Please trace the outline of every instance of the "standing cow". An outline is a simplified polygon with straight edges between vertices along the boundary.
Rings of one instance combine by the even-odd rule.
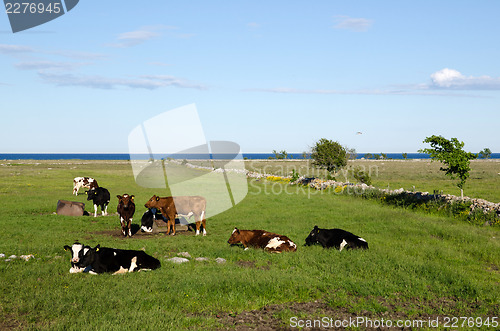
[[[306,239],[306,246],[317,244],[321,244],[323,248],[329,248],[333,247],[342,251],[343,248],[350,249],[354,249],[359,248],[364,249],[368,249],[368,244],[366,240],[347,231],[340,229],[322,229],[315,226]]]
[[[235,227],[228,241],[230,245],[242,244],[245,248],[246,251],[249,246],[256,248],[264,249],[265,251],[279,253],[287,251],[295,252],[297,248],[296,244],[287,237],[285,236],[262,230],[240,230]]]
[[[120,217],[120,221],[122,230],[122,234],[125,236],[132,236],[131,227],[132,220],[135,210],[134,195],[123,194],[123,196],[117,195],[118,201],[117,211]]]
[[[203,226],[203,236],[206,236],[206,198],[199,196],[190,196],[168,197],[159,197],[155,195],[144,205],[147,209],[154,208],[159,209],[164,217],[168,219],[167,225],[169,235],[172,229],[174,236],[175,234],[175,221],[176,215],[179,215],[188,218],[194,215],[196,226],[196,235],[199,235],[201,223]]]
[[[101,211],[103,216],[108,215],[107,213],[107,209],[110,199],[110,195],[109,191],[105,188],[101,187],[97,187],[99,188],[91,189],[86,192],[88,196],[87,199],[88,201],[92,200],[94,205],[94,217],[98,216],[97,215],[97,213],[98,205],[101,209]]]
[[[83,187],[84,188],[90,189],[99,187],[97,182],[94,178],[88,177],[75,177],[73,181],[74,186],[73,189],[73,193],[74,195],[78,195],[78,193],[79,189]]]

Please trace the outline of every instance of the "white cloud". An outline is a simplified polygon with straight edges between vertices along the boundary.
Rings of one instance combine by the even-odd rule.
[[[470,90],[500,90],[500,77],[481,76],[477,77],[471,76],[466,76],[454,69],[445,68],[436,72],[431,75],[431,83],[428,87],[432,89]]]
[[[62,62],[49,61],[29,61],[25,62],[16,63],[14,66],[19,69],[24,70],[44,70],[48,69],[57,70],[72,70],[85,65],[88,65],[89,63]]]
[[[13,55],[25,53],[31,53],[36,51],[32,48],[27,46],[16,45],[0,44],[0,53],[9,55]]]
[[[201,84],[197,84],[171,76],[161,75],[157,75],[141,76],[137,78],[111,78],[99,76],[92,76],[68,74],[61,74],[45,71],[41,71],[37,74],[46,82],[60,86],[78,86],[101,89],[113,89],[121,87],[150,89],[151,90],[163,87],[168,87],[189,88],[201,90],[208,89]]]
[[[170,30],[175,30],[179,28],[173,26],[157,25],[155,26],[148,26],[142,27],[137,30],[123,33],[119,34],[117,38],[117,42],[105,45],[108,46],[118,48],[125,48],[135,46],[157,37],[161,36],[163,31]],[[191,35],[185,34],[189,37],[193,36]],[[184,35],[179,35],[183,38],[184,38]]]
[[[373,20],[368,19],[364,18],[353,18],[346,16],[337,15],[335,17],[336,23],[333,27],[336,29],[342,29],[349,30],[357,32],[361,32],[366,31],[373,25]]]
[[[261,24],[260,24],[256,22],[249,22],[251,23],[247,23],[247,27],[251,29],[257,29],[261,27]]]

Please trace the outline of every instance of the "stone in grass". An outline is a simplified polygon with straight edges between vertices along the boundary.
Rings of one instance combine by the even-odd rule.
[[[18,257],[16,255],[13,255],[9,256],[9,259],[15,259]]]
[[[0,256],[0,258],[5,258],[5,254],[1,253]]]
[[[189,262],[189,260],[185,258],[178,257],[174,257],[166,260],[168,261],[179,264]]]
[[[226,263],[226,259],[222,258],[219,257],[218,259],[217,257],[215,261],[220,264],[222,264]]]
[[[33,258],[34,258],[34,255],[32,254],[28,254],[30,255],[21,255],[20,258],[26,261],[28,261]]]
[[[209,259],[205,257],[198,257],[194,259],[197,261],[202,262],[210,261],[209,260]]]
[[[178,256],[182,256],[186,258],[191,258],[191,255],[187,252],[181,252],[177,253]]]

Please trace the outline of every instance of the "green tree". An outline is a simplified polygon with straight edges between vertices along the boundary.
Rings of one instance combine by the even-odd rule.
[[[404,160],[407,160],[408,154],[406,153],[402,153],[402,156]]]
[[[323,138],[321,138],[315,145],[312,149],[311,154],[312,164],[319,168],[326,169],[330,173],[334,173],[347,165],[347,152],[345,148],[337,142]]]
[[[481,151],[480,150],[479,156],[480,158],[484,158],[486,159],[490,158],[492,153],[490,149],[488,148],[486,148]]]
[[[461,196],[463,199],[463,190],[465,183],[469,176],[470,169],[470,160],[477,159],[477,154],[466,152],[463,149],[464,143],[459,141],[456,137],[449,140],[441,136],[434,135],[426,138],[423,142],[430,143],[431,148],[422,149],[417,152],[422,153],[429,154],[433,161],[439,161],[448,167],[441,167],[440,170],[445,171],[445,175],[449,175],[453,180],[457,178],[461,181],[457,184],[461,191]]]

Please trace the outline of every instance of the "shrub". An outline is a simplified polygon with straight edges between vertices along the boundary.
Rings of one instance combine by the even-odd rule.
[[[359,182],[363,183],[367,185],[371,185],[372,183],[371,178],[368,173],[366,173],[364,169],[360,167],[355,167],[357,168],[353,169],[353,177]]]

